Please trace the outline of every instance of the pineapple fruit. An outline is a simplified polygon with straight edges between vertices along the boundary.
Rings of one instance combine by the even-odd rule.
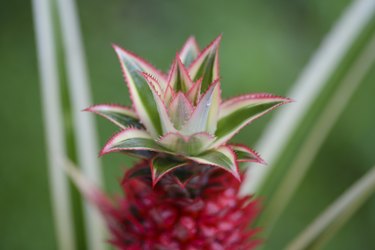
[[[253,150],[243,145],[227,143],[241,128],[280,105],[290,102],[290,99],[265,93],[249,94],[222,101],[221,96],[221,85],[219,75],[219,61],[218,52],[221,35],[201,51],[193,37],[189,38],[175,59],[168,74],[163,73],[156,69],[149,63],[132,53],[114,45],[133,104],[132,108],[119,105],[96,105],[85,109],[104,117],[119,127],[120,131],[107,141],[99,155],[103,155],[113,152],[122,152],[140,158],[140,163],[128,170],[122,182],[122,187],[126,197],[112,202],[96,188],[81,189],[99,208],[106,219],[111,235],[111,243],[119,249],[141,250],[206,249],[245,250],[254,248],[260,241],[253,237],[257,230],[248,228],[259,209],[257,202],[249,197],[238,197],[242,173],[239,168],[239,163],[244,162],[264,163],[260,156]]]

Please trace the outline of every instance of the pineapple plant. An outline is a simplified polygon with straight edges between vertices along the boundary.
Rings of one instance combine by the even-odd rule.
[[[223,101],[221,97],[221,89],[218,53],[221,35],[201,51],[194,38],[190,37],[176,57],[167,75],[136,55],[115,45],[113,46],[119,59],[132,102],[132,107],[110,104],[96,105],[85,109],[107,119],[119,127],[120,131],[111,137],[100,152],[100,156],[113,152],[121,152],[139,158],[140,162],[126,172],[121,184],[125,197],[113,201],[108,198],[98,189],[81,185],[81,189],[99,208],[106,219],[111,235],[110,242],[119,249],[234,249],[251,249],[258,245],[260,241],[254,237],[257,231],[248,227],[259,210],[258,202],[249,196],[239,198],[238,193],[243,174],[239,166],[243,162],[254,162],[263,164],[264,160],[252,149],[244,145],[228,143],[230,139],[243,127],[277,107],[290,102],[290,99],[265,93],[247,94]]]

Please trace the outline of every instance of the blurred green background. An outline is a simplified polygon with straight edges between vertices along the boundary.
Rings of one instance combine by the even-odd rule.
[[[248,92],[268,92],[285,95],[326,34],[348,4],[348,0],[302,0],[206,1],[192,0],[188,1],[124,0],[101,1],[97,0],[78,0],[78,5],[89,69],[94,103],[111,103],[130,104],[117,59],[111,47],[112,41],[144,57],[163,70],[167,70],[175,54],[189,35],[195,35],[202,48],[219,34],[223,33],[220,56],[223,91],[224,98]],[[4,1],[0,1],[0,120],[1,128],[0,161],[0,249],[8,250],[27,249],[56,249],[48,186],[46,159],[35,42],[31,5],[29,1],[20,0]],[[375,86],[374,82],[375,72],[374,66],[324,144],[310,171],[278,225],[272,240],[272,249],[277,249],[288,242],[341,193],[375,163],[375,121],[374,108]],[[375,249],[375,197],[372,198],[329,243],[326,249]],[[118,181],[124,168],[130,166],[134,161],[121,155],[110,155],[102,159],[105,180],[108,192],[118,192]],[[271,114],[246,128],[233,140],[251,145],[255,144]],[[101,146],[116,128],[103,120],[97,119]],[[67,127],[72,123],[67,119]],[[296,105],[304,100],[297,100]]]

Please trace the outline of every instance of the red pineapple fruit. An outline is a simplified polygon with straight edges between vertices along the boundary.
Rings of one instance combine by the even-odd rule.
[[[120,201],[120,205],[107,215],[110,222],[115,223],[111,225],[112,236],[111,243],[121,249],[149,249],[172,250],[187,249],[192,250],[196,249],[219,250],[246,250],[251,249],[257,245],[260,241],[251,239],[257,230],[248,229],[249,224],[258,212],[258,204],[254,201],[250,201],[249,197],[237,198],[239,182],[228,173],[222,170],[208,166],[186,166],[177,170],[172,174],[165,175],[153,189],[149,163],[144,161],[127,172],[122,182],[122,187],[128,198]],[[192,176],[183,183],[175,176],[187,175]]]
[[[111,202],[102,193],[73,174],[82,191],[99,207],[106,219],[111,233],[111,243],[120,249],[138,250],[208,249],[245,250],[254,248],[260,241],[252,239],[256,231],[248,227],[258,211],[257,202],[248,197],[239,197],[238,193],[242,174],[238,167],[240,162],[264,162],[255,151],[243,145],[227,143],[241,128],[280,105],[290,102],[290,99],[263,93],[242,95],[225,101],[221,101],[221,91],[219,79],[219,68],[218,51],[221,35],[200,52],[194,38],[189,38],[182,50],[178,53],[169,73],[165,75],[150,64],[132,53],[115,46],[115,50],[119,58],[133,104],[132,108],[115,105],[97,105],[86,109],[107,118],[122,130],[113,136],[101,150],[100,156],[111,152],[121,152],[144,159],[128,171],[122,181],[122,187],[126,197]]]

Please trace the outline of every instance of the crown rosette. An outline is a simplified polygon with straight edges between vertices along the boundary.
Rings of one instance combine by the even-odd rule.
[[[85,110],[101,115],[122,129],[110,139],[99,154],[103,155],[112,152],[124,152],[138,157],[151,158],[151,167],[154,185],[165,174],[179,167],[191,164],[201,164],[219,167],[229,172],[236,178],[240,179],[238,162],[264,162],[255,151],[243,145],[231,144],[227,143],[238,131],[256,119],[277,107],[291,101],[290,99],[265,93],[246,94],[222,102],[219,72],[219,59],[218,52],[221,36],[214,41],[201,51],[193,37],[189,38],[175,59],[168,74],[163,73],[144,60],[132,53],[114,45],[133,104],[132,108],[116,105],[95,105]]]

